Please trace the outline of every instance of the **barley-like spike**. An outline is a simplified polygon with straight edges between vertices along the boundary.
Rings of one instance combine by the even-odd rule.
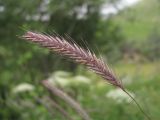
[[[91,69],[96,73],[103,77],[105,79],[111,84],[118,87],[122,88],[122,86],[120,83],[120,82],[111,71],[108,66],[106,66],[102,60],[102,59],[97,58],[95,54],[88,50],[86,50],[82,48],[75,43],[72,43],[67,41],[63,38],[61,36],[61,38],[57,36],[51,36],[43,34],[32,32],[27,32],[26,34],[21,37],[29,41],[31,41],[42,46],[54,51],[60,54],[68,57],[74,61],[78,63],[86,65],[89,69]]]
[[[96,55],[89,50],[88,49],[86,50],[77,45],[75,42],[69,42],[67,41],[63,38],[57,35],[52,36],[38,33],[29,31],[24,35],[21,37],[29,41],[33,42],[51,50],[52,51],[54,51],[63,56],[66,56],[76,62],[82,64],[86,66],[94,72],[98,74],[107,81],[114,86],[118,87],[126,93],[136,104],[141,111],[146,117],[149,120],[151,120],[149,116],[145,113],[136,100],[126,91],[121,83],[118,79],[113,73],[108,66],[108,65],[105,64],[103,60],[96,57]]]

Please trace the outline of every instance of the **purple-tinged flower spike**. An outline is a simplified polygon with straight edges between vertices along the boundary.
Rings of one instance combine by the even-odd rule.
[[[111,84],[118,87],[123,88],[120,82],[115,76],[111,70],[109,68],[104,62],[103,60],[96,57],[96,55],[89,50],[86,50],[77,45],[77,44],[66,41],[64,38],[56,36],[51,36],[38,33],[32,32],[27,32],[26,34],[22,36],[22,38],[40,45],[51,50],[52,51],[54,51],[59,54],[63,56],[66,56],[71,59],[77,63],[78,63],[82,64],[86,66],[93,71],[101,76]]]

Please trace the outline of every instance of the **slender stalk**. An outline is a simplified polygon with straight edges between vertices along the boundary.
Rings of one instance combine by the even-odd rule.
[[[87,113],[86,113],[84,109],[82,109],[80,105],[72,98],[65,93],[61,90],[54,86],[49,83],[48,80],[43,80],[42,83],[43,86],[49,90],[52,94],[57,96],[58,97],[62,99],[67,103],[73,108],[75,109],[77,113],[81,116],[83,120],[91,120],[91,119]]]
[[[59,111],[65,118],[65,119],[69,120],[73,120],[73,119],[61,106],[54,100],[49,97],[47,97],[45,98],[46,102],[47,102],[51,103],[51,107],[53,107]]]
[[[44,99],[38,97],[37,99],[36,97],[36,101],[37,101],[43,105],[49,112],[49,113],[52,117],[53,119],[55,117],[55,113],[51,108],[49,104],[44,101]]]
[[[147,115],[139,104],[131,94],[128,94],[130,93],[123,88],[122,90],[132,99],[139,109],[145,116],[148,120],[151,120],[151,118]]]

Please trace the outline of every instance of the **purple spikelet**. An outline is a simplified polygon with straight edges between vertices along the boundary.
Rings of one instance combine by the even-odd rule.
[[[115,76],[111,70],[109,68],[104,62],[102,59],[97,58],[95,54],[88,50],[86,50],[77,45],[77,44],[66,41],[64,38],[56,36],[51,36],[43,34],[32,32],[29,31],[24,35],[21,37],[29,41],[33,42],[51,50],[52,51],[54,51],[59,54],[63,56],[66,56],[71,59],[77,63],[78,63],[82,64],[86,66],[93,71],[101,76],[111,84],[118,87],[123,88],[120,82]]]

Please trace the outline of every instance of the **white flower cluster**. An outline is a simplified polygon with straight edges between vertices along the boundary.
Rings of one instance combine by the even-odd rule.
[[[34,90],[34,86],[30,84],[26,83],[22,83],[18,85],[14,88],[13,87],[13,91],[12,89],[13,93],[17,93],[29,91],[33,91]]]
[[[54,84],[56,85],[57,84],[63,86],[68,86],[72,84],[89,84],[90,83],[90,79],[84,76],[79,75],[77,76],[71,76],[70,73],[62,71],[58,71],[56,72],[52,75],[51,76],[48,80]]]

